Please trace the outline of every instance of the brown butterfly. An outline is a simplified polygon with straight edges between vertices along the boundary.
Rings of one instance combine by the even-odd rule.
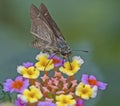
[[[55,22],[50,15],[45,5],[42,3],[39,8],[39,10],[36,6],[32,5],[31,5],[30,9],[31,23],[31,33],[34,35],[35,39],[33,42],[33,45],[34,47],[39,49],[45,52],[47,52],[55,54],[62,55],[64,57],[68,56],[67,57],[71,54],[71,50],[69,46],[67,44],[60,30]]]

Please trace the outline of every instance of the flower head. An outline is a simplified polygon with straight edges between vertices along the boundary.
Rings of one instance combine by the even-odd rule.
[[[23,65],[25,68],[28,68],[34,65],[33,64],[32,62],[24,62]]]
[[[93,88],[93,86],[97,86],[99,89],[104,90],[106,89],[107,83],[104,83],[100,81],[97,81],[96,77],[92,75],[88,76],[87,74],[83,74],[82,77],[81,81],[86,84],[88,84],[92,86]]]
[[[46,75],[46,73],[42,78],[41,76],[42,82],[43,83],[38,83],[38,82],[34,84],[40,89],[41,89],[41,91],[44,96],[44,97],[49,98],[51,99],[51,95],[55,95],[66,94],[74,95],[74,92],[77,85],[77,80],[74,80],[68,81],[67,78],[64,77],[61,72],[55,71],[54,76],[51,78]]]
[[[15,102],[15,106],[26,106],[28,105],[21,100],[22,99],[17,99]]]
[[[29,106],[27,105],[36,106],[84,106],[84,101],[82,100],[87,100],[91,98],[95,98],[97,94],[98,88],[102,90],[106,89],[107,84],[99,81],[92,75],[88,76],[87,74],[82,74],[82,80],[79,84],[78,81],[74,79],[74,75],[80,70],[81,66],[84,62],[81,58],[80,56],[76,56],[72,57],[72,61],[71,62],[61,58],[55,55],[49,55],[48,53],[44,53],[40,52],[36,57],[37,62],[34,64],[31,62],[25,62],[20,66],[17,67],[17,72],[21,74],[23,76],[18,76],[15,80],[9,79],[7,79],[5,83],[4,81],[3,87],[2,89],[6,92],[10,91],[8,92],[12,93],[13,91],[17,92],[17,97],[15,103],[16,106]],[[53,69],[54,71],[52,77],[50,76],[48,71],[49,71]],[[40,71],[44,71],[42,76],[39,77],[40,73]],[[63,73],[67,75],[68,75],[68,77],[64,77]]]
[[[80,69],[78,63],[77,65],[76,61],[71,62],[73,63],[67,62],[65,62],[63,67],[60,67],[60,71],[68,75],[68,76],[72,76],[73,75]]]
[[[42,101],[38,103],[38,106],[55,106],[57,105],[51,102],[46,101],[42,102]]]
[[[74,56],[72,59],[72,62],[66,62],[65,61],[64,66],[60,67],[60,69],[59,70],[64,73],[68,75],[69,76],[71,76],[78,72],[78,70],[79,70],[81,65],[82,65],[84,61],[78,56]]]
[[[10,91],[11,93],[15,91],[16,92],[22,93],[24,89],[26,89],[29,85],[29,80],[28,79],[24,79],[22,76],[18,76],[14,81],[11,79],[7,79],[6,82],[3,83],[4,87],[4,91]]]
[[[57,102],[56,101],[57,106],[64,106],[75,105],[76,102],[71,95],[63,95],[63,94],[59,96],[56,96],[56,100]]]
[[[49,59],[49,55],[45,53],[40,53],[40,54],[36,56],[38,57],[36,57],[38,61],[35,65],[38,70],[43,71],[48,71],[54,68],[54,63],[53,65],[52,59]]]
[[[93,88],[89,85],[87,84],[81,83],[76,87],[76,90],[75,94],[83,99],[89,100],[87,99],[94,98],[96,96],[97,92],[97,88],[95,85]]]
[[[69,76],[71,76],[75,74],[76,72],[77,74],[77,72],[80,68],[80,64],[77,64],[79,63],[75,60],[71,61],[73,62],[66,62],[65,61],[64,66],[60,67],[60,69],[59,70],[64,73],[68,75]]]
[[[19,94],[17,97],[16,101],[15,102],[15,106],[27,106],[27,101],[25,97],[23,95]]]
[[[49,55],[50,54],[41,52],[36,56],[36,60],[40,61],[38,60],[40,60],[42,56],[49,57]]]
[[[30,88],[29,89],[25,89],[23,92],[23,96],[25,96],[28,102],[32,103],[36,102],[40,99],[41,99],[43,95],[42,94],[40,90],[34,86],[30,86]]]
[[[77,106],[84,106],[84,101],[82,99],[78,99],[76,105]]]
[[[19,72],[22,76],[23,75],[24,78],[35,79],[39,77],[40,73],[40,71],[33,66],[29,66],[29,68],[27,63],[26,67],[22,66],[18,66],[17,68],[18,74]]]
[[[84,60],[79,56],[74,56],[73,55],[72,60],[76,60],[78,63],[82,65],[84,62]]]
[[[52,58],[54,66],[57,67],[61,66],[64,61],[65,60],[63,60],[59,57],[57,56],[55,56]]]

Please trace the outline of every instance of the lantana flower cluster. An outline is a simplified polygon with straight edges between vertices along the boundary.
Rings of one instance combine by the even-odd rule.
[[[76,56],[72,57],[71,61],[68,61],[61,58],[61,57],[50,55],[49,54],[40,52],[41,53],[36,56],[36,63],[29,62],[25,62],[21,65],[17,67],[17,72],[20,74],[14,80],[12,79],[7,79],[3,84],[3,88],[4,92],[8,92],[11,93],[16,92],[17,94],[16,100],[14,104],[16,105],[14,106],[84,106],[84,101],[93,98],[95,98],[98,92],[98,90],[105,90],[107,85],[108,84],[97,80],[95,76],[85,74],[81,75],[82,77],[79,83],[74,77],[74,75],[78,72],[79,72],[81,67],[84,62],[82,58],[80,56]],[[49,71],[53,71],[53,76],[49,75]]]

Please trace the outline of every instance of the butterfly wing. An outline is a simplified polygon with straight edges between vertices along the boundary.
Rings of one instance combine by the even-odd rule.
[[[50,50],[52,51],[56,49],[56,42],[54,42],[56,39],[54,34],[52,30],[49,26],[46,20],[42,14],[40,12],[38,8],[33,5],[32,4],[30,9],[31,23],[31,32],[35,37],[35,41],[33,41],[33,46],[39,49],[44,50]]]
[[[48,23],[54,34],[57,42],[55,43],[57,43],[57,47],[60,48],[65,48],[66,46],[66,49],[68,45],[66,43],[65,39],[62,34],[60,30],[55,22],[50,15],[49,12],[44,4],[42,3],[40,6],[39,10],[40,12],[44,17]]]

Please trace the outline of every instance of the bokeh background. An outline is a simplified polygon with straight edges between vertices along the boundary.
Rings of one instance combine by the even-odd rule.
[[[83,50],[88,50],[89,53],[78,52],[74,52],[73,55],[80,55],[86,61],[82,67],[80,72],[76,76],[77,79],[80,79],[82,73],[86,73],[95,75],[100,80],[108,83],[109,85],[106,91],[99,92],[96,98],[85,102],[86,106],[120,106],[120,82],[119,84],[120,78],[120,0],[0,0],[0,82],[4,81],[8,78],[14,78],[18,75],[16,71],[16,67],[24,62],[29,61],[35,61],[35,57],[39,52],[39,50],[34,49],[31,44],[33,37],[30,33],[30,20],[29,9],[31,4],[34,4],[39,7],[40,3],[43,2],[47,7],[52,16],[60,28],[69,45],[70,45],[72,49]]]

